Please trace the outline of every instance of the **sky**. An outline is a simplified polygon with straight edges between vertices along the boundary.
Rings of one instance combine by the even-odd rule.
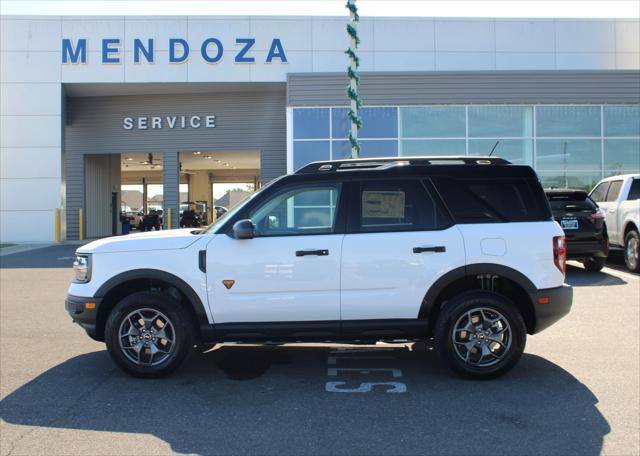
[[[347,16],[344,0],[121,0],[0,0],[0,15],[213,15],[282,15]],[[474,17],[579,18],[640,18],[640,0],[394,0],[356,0],[362,16]]]

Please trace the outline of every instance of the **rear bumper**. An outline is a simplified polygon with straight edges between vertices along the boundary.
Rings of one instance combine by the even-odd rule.
[[[605,240],[600,240],[578,241],[567,240],[567,257],[570,259],[582,259],[596,257],[606,258],[608,255],[608,242]]]
[[[573,293],[573,288],[565,283],[563,286],[554,288],[538,290],[529,294],[534,306],[536,317],[536,325],[533,333],[538,333],[552,325],[569,313],[572,305]],[[540,302],[547,302],[545,305]]]
[[[82,297],[68,294],[65,300],[65,308],[74,322],[79,324],[87,333],[87,334],[93,338],[97,338],[96,326],[97,314],[97,310],[100,304],[101,298],[86,297]],[[96,303],[93,308],[87,308],[86,303]]]

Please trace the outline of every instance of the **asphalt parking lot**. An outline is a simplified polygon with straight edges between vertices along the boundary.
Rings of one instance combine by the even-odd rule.
[[[625,271],[618,258],[600,273],[588,273],[578,266],[569,266],[568,280],[576,289],[571,315],[538,336],[529,337],[526,352],[519,365],[504,378],[480,383],[457,378],[438,362],[434,353],[422,344],[369,346],[323,345],[248,346],[224,345],[206,353],[194,353],[180,371],[166,380],[136,380],[124,374],[113,365],[102,343],[93,342],[67,315],[62,304],[71,275],[69,267],[75,246],[63,245],[0,257],[0,438],[2,455],[223,454],[558,454],[593,454],[632,455],[640,453],[640,279]]]

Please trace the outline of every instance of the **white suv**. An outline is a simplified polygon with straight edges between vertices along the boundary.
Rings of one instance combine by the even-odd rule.
[[[573,290],[564,284],[566,251],[562,228],[553,220],[549,205],[534,170],[527,166],[517,166],[498,158],[470,157],[397,157],[313,163],[268,185],[205,230],[187,229],[130,235],[94,241],[78,249],[74,266],[76,276],[65,303],[72,318],[96,340],[104,341],[113,359],[125,371],[144,378],[169,374],[183,362],[194,345],[224,342],[311,341],[365,342],[434,340],[443,359],[458,373],[476,378],[497,377],[515,365],[524,350],[526,335],[542,331],[570,311]]]

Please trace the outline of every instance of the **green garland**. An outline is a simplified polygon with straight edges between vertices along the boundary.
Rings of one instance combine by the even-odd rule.
[[[346,30],[352,42],[352,47],[350,46],[345,52],[351,61],[351,65],[347,69],[347,76],[351,82],[346,89],[346,94],[350,101],[351,106],[348,112],[348,117],[356,131],[350,131],[348,138],[351,145],[353,157],[358,157],[360,153],[360,146],[357,139],[357,131],[362,128],[363,123],[359,115],[359,109],[363,106],[363,102],[358,93],[357,89],[360,82],[360,78],[357,71],[360,65],[360,60],[356,53],[358,47],[360,42],[356,26],[360,18],[358,12],[355,2],[357,0],[347,0],[346,7],[350,12],[351,22],[347,24]],[[352,107],[355,103],[355,109]]]

